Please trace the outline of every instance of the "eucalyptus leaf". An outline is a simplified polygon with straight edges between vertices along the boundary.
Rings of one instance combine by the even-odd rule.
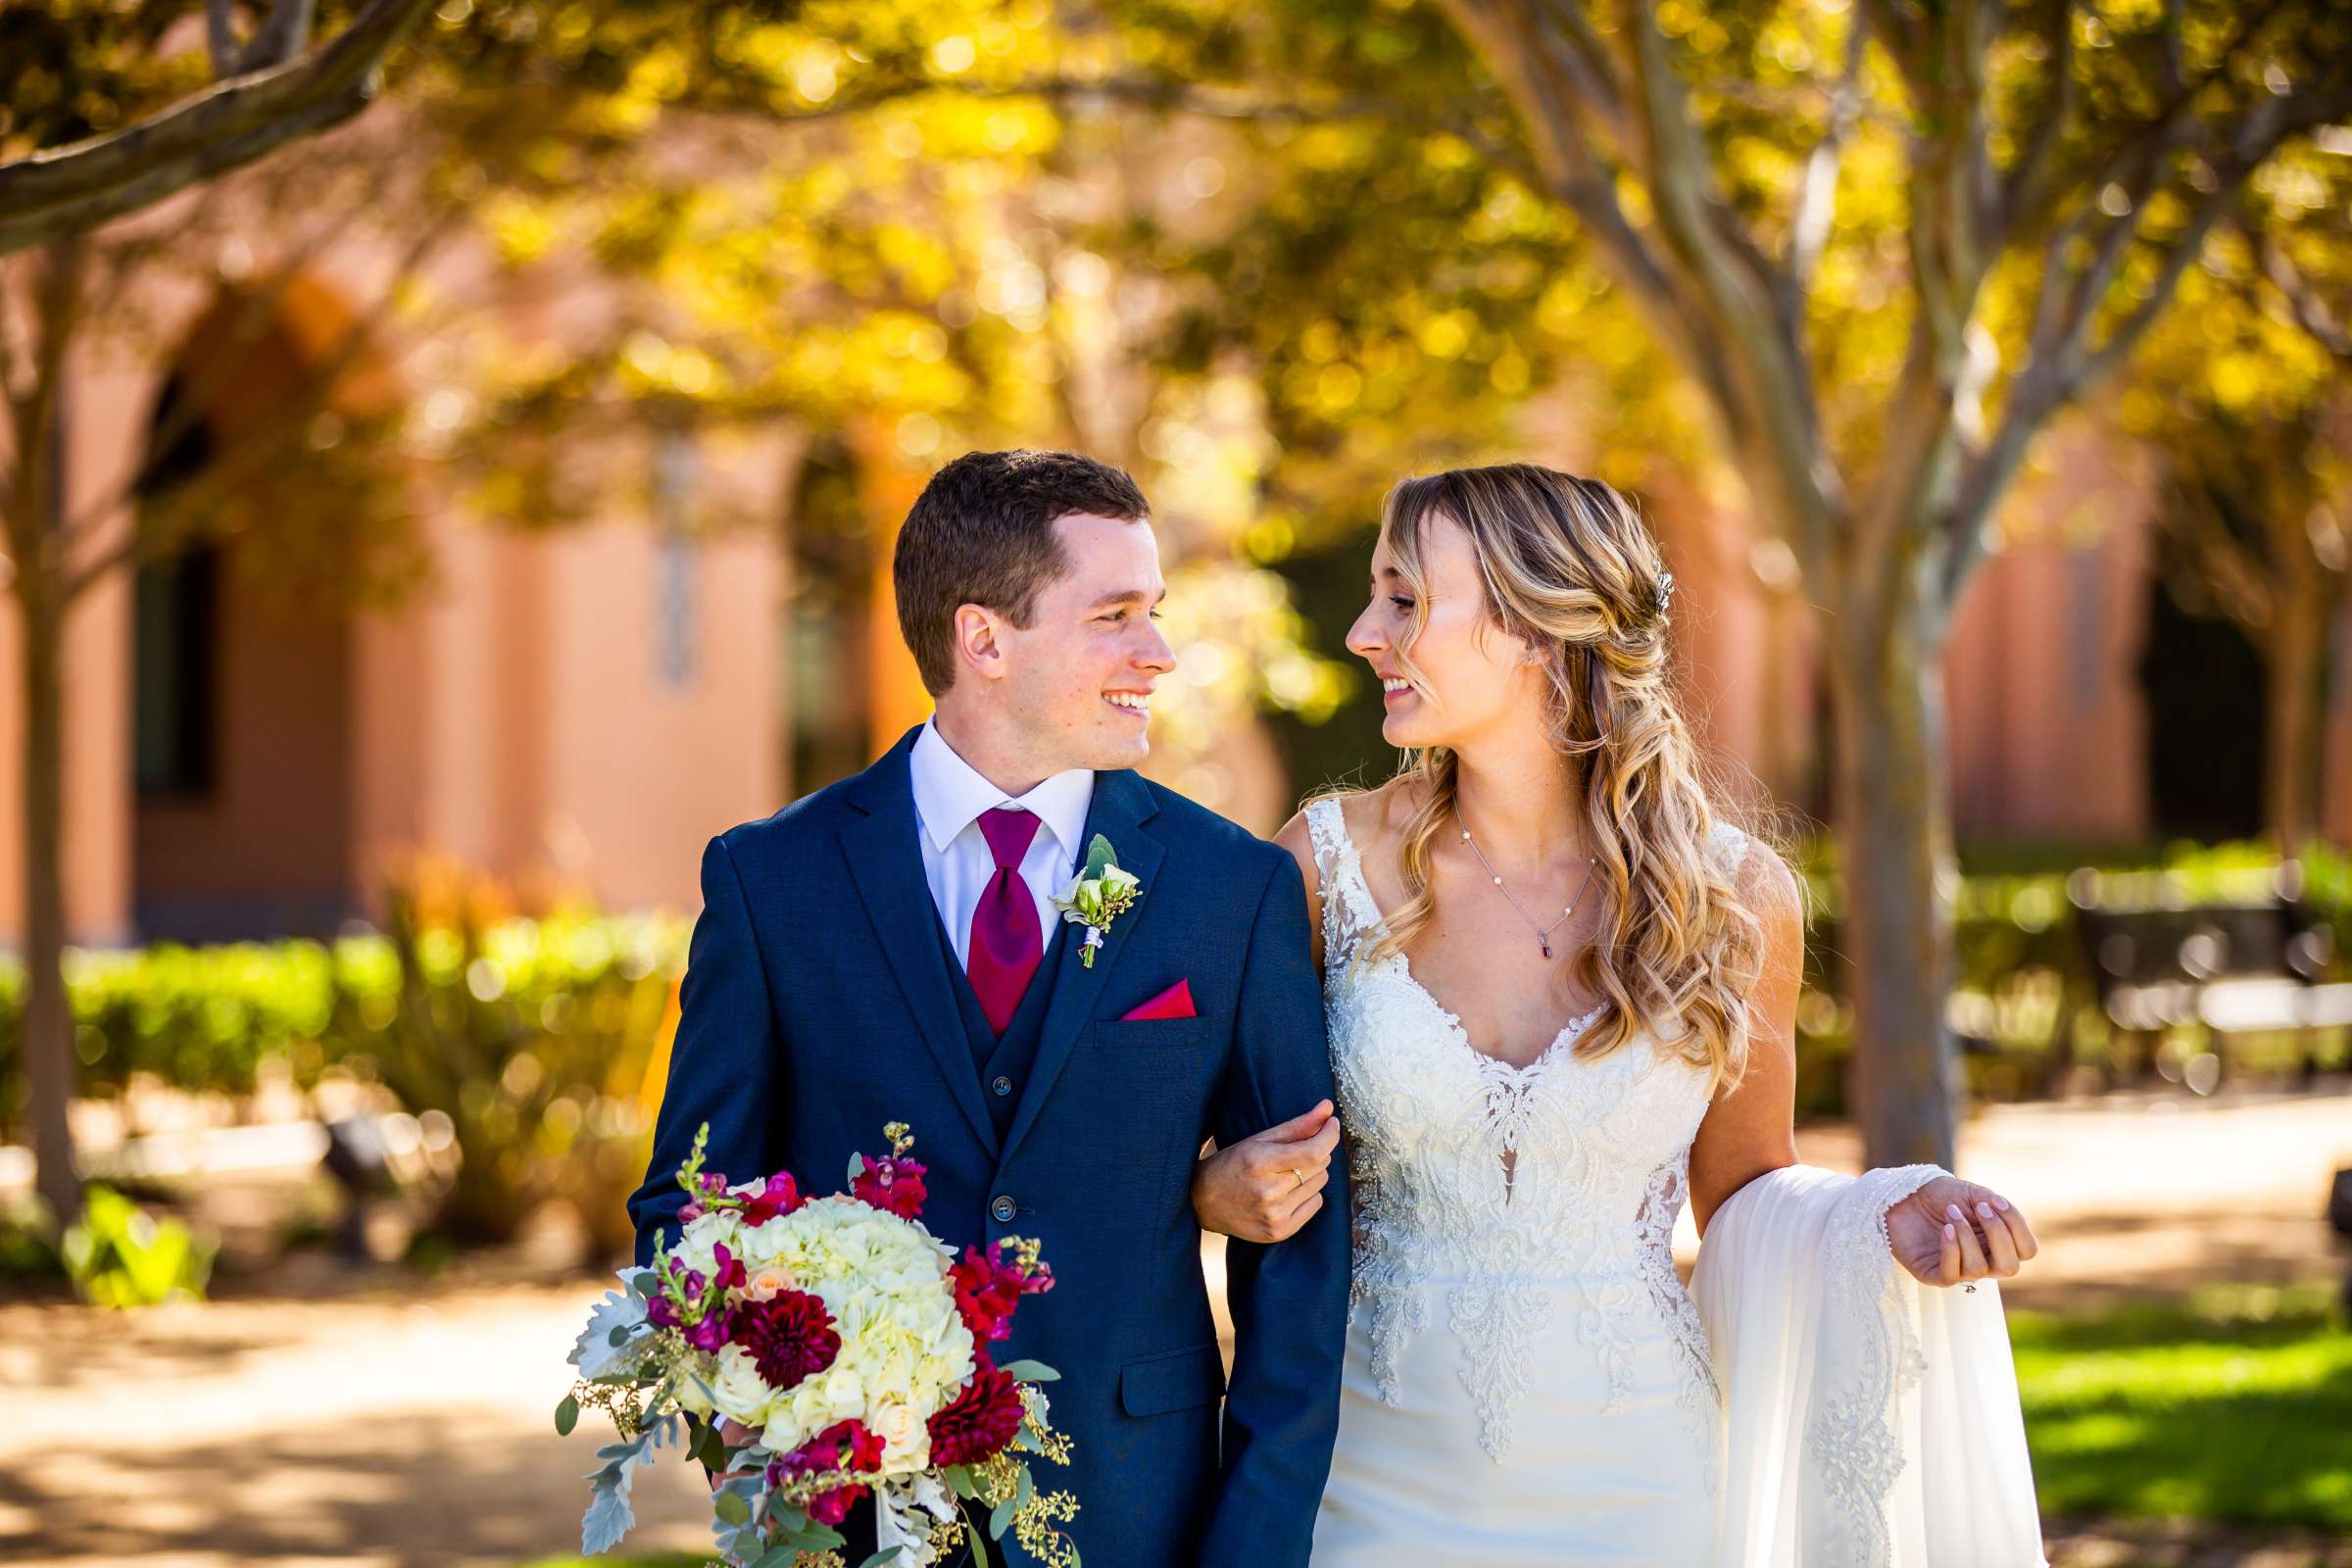
[[[864,1170],[865,1162],[862,1154],[854,1152],[849,1159],[847,1170],[847,1185],[854,1186]]]
[[[580,1411],[576,1396],[566,1395],[555,1409],[555,1426],[560,1436],[568,1437],[575,1428]]]
[[[753,1563],[752,1568],[794,1568],[800,1553],[800,1548],[790,1541],[775,1545]]]
[[[978,1500],[979,1494],[967,1468],[959,1464],[944,1467],[940,1474],[946,1484],[957,1496],[970,1500]]]
[[[1016,1510],[1013,1499],[1008,1498],[992,1509],[989,1525],[989,1537],[1001,1542]]]
[[[1000,1370],[1013,1381],[1023,1383],[1050,1383],[1060,1380],[1060,1374],[1054,1368],[1032,1359],[1016,1359],[1002,1366]]]
[[[1106,836],[1097,833],[1090,842],[1083,876],[1083,880],[1095,880],[1101,877],[1105,866],[1115,862],[1115,850]]]
[[[902,1545],[894,1545],[888,1548],[874,1553],[858,1564],[858,1568],[884,1568],[900,1560],[906,1554],[906,1547]]]
[[[749,1522],[751,1510],[748,1502],[741,1494],[730,1490],[722,1490],[716,1495],[714,1506],[715,1516],[728,1524],[739,1527]]]
[[[981,1533],[977,1526],[967,1519],[966,1524],[967,1543],[972,1553],[973,1568],[989,1568],[990,1558]]]

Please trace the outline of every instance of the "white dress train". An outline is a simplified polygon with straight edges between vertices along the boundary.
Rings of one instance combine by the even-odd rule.
[[[1594,1015],[1571,1021],[1533,1063],[1518,1069],[1483,1054],[1396,954],[1357,969],[1352,956],[1382,923],[1337,800],[1307,808],[1320,879],[1331,1050],[1354,1190],[1354,1268],[1338,1440],[1312,1541],[1314,1568],[1422,1568],[1435,1564],[1779,1568],[2038,1568],[2044,1562],[1998,1291],[1922,1291],[1886,1252],[1884,1212],[1936,1172],[1934,1166],[1871,1172],[1858,1179],[1799,1166],[1751,1182],[1713,1217],[1690,1291],[1675,1275],[1670,1239],[1685,1199],[1690,1147],[1708,1104],[1705,1073],[1644,1033],[1597,1062],[1576,1058],[1572,1046]],[[1745,836],[1724,824],[1714,847],[1735,867]]]

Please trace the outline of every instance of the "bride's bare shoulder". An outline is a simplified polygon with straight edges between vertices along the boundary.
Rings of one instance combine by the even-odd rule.
[[[1370,788],[1346,792],[1339,799],[1348,838],[1362,856],[1383,864],[1382,857],[1393,855],[1426,794],[1427,783],[1410,775],[1398,775]]]

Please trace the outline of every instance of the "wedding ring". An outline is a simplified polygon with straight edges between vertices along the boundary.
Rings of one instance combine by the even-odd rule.
[[[1293,1168],[1290,1172],[1294,1177],[1294,1191],[1303,1186],[1304,1179],[1302,1170]]]
[[[1964,1288],[1964,1292],[1968,1294],[1974,1294],[1978,1288],[1974,1282],[1965,1284]]]

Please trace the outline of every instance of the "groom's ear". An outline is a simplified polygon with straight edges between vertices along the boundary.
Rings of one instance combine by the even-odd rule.
[[[1001,680],[1007,674],[1005,646],[1001,634],[1004,624],[1001,617],[985,607],[967,602],[956,609],[953,625],[953,645],[958,671],[967,669],[982,679]]]

